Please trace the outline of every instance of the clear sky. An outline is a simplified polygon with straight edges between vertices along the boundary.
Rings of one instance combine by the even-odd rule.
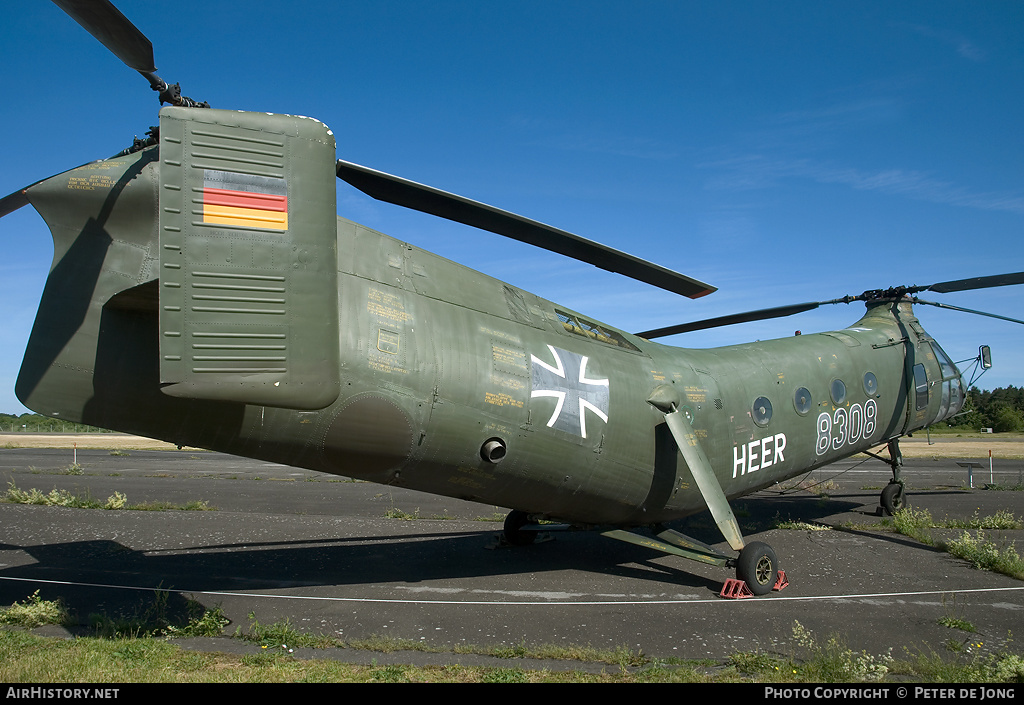
[[[720,291],[695,302],[484,232],[374,201],[338,182],[338,213],[628,331],[785,304],[829,299],[873,289],[1024,270],[1024,4],[1018,0],[978,2],[735,2],[555,0],[453,1],[120,0],[119,7],[153,42],[160,76],[215,107],[316,116],[335,131],[340,157],[541,220],[709,282]],[[147,84],[50,2],[4,3],[0,13],[0,194],[120,150],[157,121],[157,101]],[[0,412],[21,413],[13,385],[53,253],[48,230],[28,206],[0,221]],[[974,357],[981,343],[992,345],[995,367],[977,382],[982,389],[1024,384],[1024,326],[921,305],[917,311],[925,327],[956,361]],[[808,314],[664,339],[683,347],[708,347],[848,327],[862,314],[863,304],[829,306]],[[1024,286],[923,298],[1024,319]]]

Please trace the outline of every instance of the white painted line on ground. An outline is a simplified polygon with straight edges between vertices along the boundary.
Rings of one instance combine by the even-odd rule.
[[[559,600],[428,600],[379,598],[313,596],[181,589],[177,588],[146,587],[0,576],[0,580],[83,587],[155,592],[169,592],[197,595],[333,602],[406,604],[415,605],[488,605],[501,607],[512,606],[593,606],[622,605],[629,606],[709,604],[755,604],[766,605],[781,601],[788,602],[836,600],[862,600],[888,598],[939,596],[951,594],[971,594],[1013,592],[1024,592],[1024,586],[1016,587],[962,589],[954,588],[942,590],[881,593],[866,593],[846,595],[794,596],[773,595],[755,599],[700,598],[656,599]]]

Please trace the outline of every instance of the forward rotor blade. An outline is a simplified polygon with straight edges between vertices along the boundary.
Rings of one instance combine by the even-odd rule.
[[[793,315],[814,309],[825,304],[849,303],[856,301],[901,300],[905,295],[923,291],[933,291],[939,293],[947,293],[1012,285],[1024,284],[1024,272],[1020,272],[948,281],[926,286],[903,286],[882,290],[867,291],[857,296],[847,296],[834,300],[790,305],[724,316],[637,333],[638,337],[653,339],[687,332]],[[913,302],[1024,324],[1024,321],[999,315],[913,298]]]
[[[919,304],[926,304],[940,308],[953,310],[985,316],[1016,323],[1024,325],[1024,321],[996,314],[959,307],[947,304],[927,301],[919,299],[915,297],[912,303]]]
[[[715,287],[639,258],[531,219],[447,192],[342,160],[337,161],[337,176],[373,198],[485,230],[576,259],[688,297],[697,298],[713,292]]]
[[[789,316],[815,309],[822,305],[840,303],[849,303],[858,297],[845,297],[836,300],[788,305],[729,315],[682,324],[675,325],[638,333],[637,336],[648,340],[688,332],[749,322]]]
[[[934,284],[923,290],[945,293],[1013,285],[1024,284],[1024,272],[971,278]]]
[[[52,0],[57,5],[120,59],[129,67],[141,72],[152,73],[156,71],[152,45],[149,39],[141,32],[115,7],[107,0]]]

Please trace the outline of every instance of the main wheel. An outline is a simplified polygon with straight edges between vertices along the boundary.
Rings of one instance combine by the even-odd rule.
[[[891,516],[897,511],[906,506],[906,496],[903,484],[895,482],[890,482],[882,491],[880,499],[881,506],[884,513]]]
[[[778,562],[774,551],[766,544],[759,542],[750,542],[741,552],[737,564],[737,578],[746,583],[754,595],[764,595],[771,591],[777,582],[778,574]]]
[[[504,535],[506,540],[510,545],[517,546],[523,546],[532,544],[536,538],[536,532],[532,531],[523,531],[522,527],[530,523],[528,515],[524,512],[517,510],[513,510],[506,517],[504,523]]]

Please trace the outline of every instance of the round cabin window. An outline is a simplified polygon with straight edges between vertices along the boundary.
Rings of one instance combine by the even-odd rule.
[[[865,392],[869,396],[874,396],[878,390],[878,384],[876,376],[871,372],[867,372],[864,376],[863,383]]]
[[[772,406],[770,401],[765,397],[759,397],[753,402],[752,413],[752,417],[756,424],[763,427],[769,423],[772,415]]]
[[[805,415],[812,409],[812,399],[811,394],[808,389],[804,387],[801,387],[796,390],[794,397],[794,404],[797,412],[801,415]]]
[[[842,404],[846,399],[846,394],[847,392],[845,383],[840,379],[834,379],[831,384],[830,391],[831,397],[833,402],[838,405]]]

